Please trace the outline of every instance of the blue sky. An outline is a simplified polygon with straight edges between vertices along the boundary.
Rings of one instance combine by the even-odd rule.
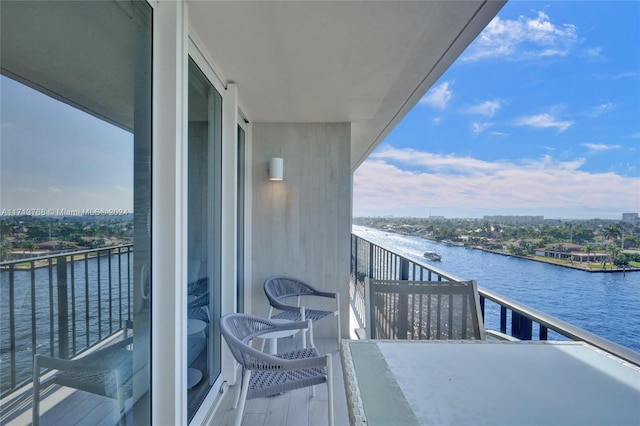
[[[580,1],[528,2],[512,0],[362,165],[354,175],[354,216],[414,216],[479,217],[497,214],[543,215],[549,218],[601,218],[620,219],[623,212],[640,212],[640,1]],[[133,209],[133,143],[131,134],[1,76],[0,209]]]
[[[133,137],[130,133],[3,76],[0,80],[2,118],[0,160],[0,209],[27,209],[44,210],[55,215],[58,210],[98,210],[119,209],[132,212],[133,198]],[[2,215],[14,214],[10,212]]]
[[[640,212],[640,1],[589,1],[537,2],[509,1],[498,15],[354,174],[354,216],[414,216],[479,217],[497,214],[542,215],[548,218],[597,218],[620,219],[623,212]]]

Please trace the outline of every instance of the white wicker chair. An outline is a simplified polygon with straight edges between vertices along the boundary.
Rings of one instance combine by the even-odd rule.
[[[313,346],[307,348],[271,355],[262,352],[250,346],[252,339],[266,333],[285,330],[302,329],[310,327],[310,321],[285,323],[276,323],[266,319],[246,314],[227,314],[221,318],[220,327],[223,336],[235,359],[242,367],[242,378],[234,407],[237,409],[235,425],[239,426],[242,420],[245,403],[247,399],[269,396],[301,388],[314,386],[318,384],[326,383],[328,394],[328,407],[329,425],[333,426],[332,363],[331,355],[320,355]]]

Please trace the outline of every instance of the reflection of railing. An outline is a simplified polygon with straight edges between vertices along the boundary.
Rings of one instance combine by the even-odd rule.
[[[2,397],[31,380],[33,354],[37,353],[62,358],[71,358],[119,331],[131,317],[133,245],[122,245],[112,247],[24,259],[0,263],[1,276],[0,289],[0,340],[2,360]]]
[[[530,340],[534,338],[534,330],[538,330],[537,337],[540,341],[554,338],[584,341],[634,364],[640,366],[640,354],[594,334],[485,289],[479,288],[482,315],[486,328],[493,328],[493,321],[501,332],[523,340]],[[425,281],[463,281],[461,279],[438,269],[404,257],[392,251],[352,234],[351,243],[351,271],[350,302],[352,310],[360,328],[367,326],[365,283],[365,278]],[[401,322],[387,317],[384,325]],[[412,312],[412,306],[400,308],[406,312]],[[554,331],[559,336],[549,336],[548,330]]]

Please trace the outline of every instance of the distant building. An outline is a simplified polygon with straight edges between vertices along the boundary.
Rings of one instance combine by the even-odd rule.
[[[622,222],[635,224],[638,223],[639,219],[639,214],[637,213],[623,213],[622,216]]]
[[[499,215],[495,215],[493,216],[484,216],[484,220],[492,222],[504,223],[515,224],[536,224],[544,222],[544,216],[527,216]]]

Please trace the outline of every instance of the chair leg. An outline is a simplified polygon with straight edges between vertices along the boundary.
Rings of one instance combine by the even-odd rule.
[[[330,354],[327,354],[327,381],[326,381],[328,397],[328,414],[329,426],[334,426],[334,416],[333,393],[333,388],[332,365],[332,358]]]
[[[251,374],[251,370],[247,370],[243,378],[242,385],[240,401],[240,405],[237,409],[235,421],[234,426],[241,426],[246,400],[249,383]]]
[[[311,348],[315,347],[314,337],[313,332],[313,325],[311,320],[307,320],[308,322],[308,326],[306,330],[304,330],[306,333],[307,329],[309,333],[309,343]],[[302,347],[306,348],[307,347],[305,341],[305,346]]]
[[[336,294],[336,298],[337,328],[338,344],[338,348],[340,348],[341,337],[341,333],[340,312],[340,294],[338,293]]]
[[[307,348],[307,340],[306,342],[307,331],[311,329],[311,320],[307,320],[309,325],[307,328],[302,330],[302,342],[303,348]],[[303,305],[300,309],[301,320],[305,322],[306,315],[305,308]]]
[[[245,369],[246,368],[242,367],[241,376],[240,380],[237,382],[238,386],[234,400],[233,409],[237,409],[240,398],[241,392],[243,388],[243,383],[245,375]]]

